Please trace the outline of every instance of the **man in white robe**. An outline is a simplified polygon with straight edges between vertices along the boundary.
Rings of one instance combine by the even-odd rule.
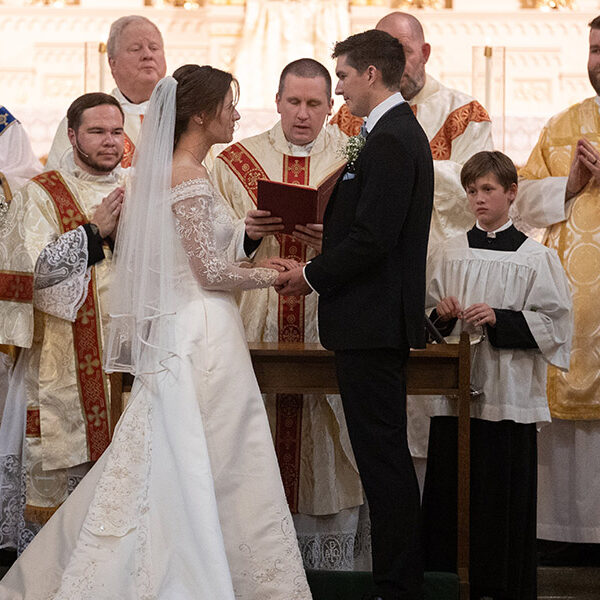
[[[281,120],[270,130],[233,144],[217,157],[212,174],[214,182],[240,220],[249,213],[246,232],[257,240],[247,248],[249,252],[257,247],[255,260],[270,256],[279,256],[304,262],[311,259],[320,248],[322,225],[304,227],[293,236],[276,234],[279,225],[255,226],[258,178],[262,178],[304,185],[313,185],[343,163],[340,152],[348,138],[336,127],[322,127],[332,108],[330,75],[323,65],[311,59],[301,59],[289,64],[282,72],[276,101]],[[362,489],[350,444],[339,396],[277,394],[266,396],[266,404],[287,498],[294,516],[305,567],[342,570],[369,567],[368,563],[358,563],[353,556],[369,557],[369,547],[355,548],[359,510],[363,502]],[[316,294],[302,299],[281,297],[271,288],[244,292],[240,300],[240,308],[248,341],[318,342]]]
[[[130,166],[144,115],[146,111],[149,99],[156,84],[166,74],[166,65],[162,35],[154,23],[145,17],[134,15],[118,18],[111,26],[107,46],[107,56],[112,75],[117,87],[110,93],[118,100],[125,115],[125,143],[123,157],[121,166],[125,168]],[[46,170],[60,168],[63,157],[70,152],[71,147],[67,134],[66,117],[59,125],[46,162]]]
[[[386,32],[399,40],[405,50],[406,64],[401,86],[401,93],[411,107],[428,138],[434,162],[434,200],[429,241],[429,252],[441,242],[467,230],[474,224],[474,218],[469,208],[465,192],[460,183],[460,171],[464,163],[476,152],[493,149],[491,121],[484,107],[474,99],[463,92],[446,87],[425,72],[425,66],[430,56],[431,46],[425,42],[423,29],[419,21],[410,13],[394,12],[385,16],[377,24],[375,28]],[[420,484],[422,488],[427,453],[429,420],[424,414],[422,398],[408,396],[407,403],[409,444]],[[349,135],[357,135],[363,120],[352,116],[345,103],[331,121]]]
[[[563,373],[550,366],[548,373],[548,399],[553,421],[539,434],[538,538],[557,542],[600,543],[600,463],[596,458],[600,453],[600,327],[599,311],[600,285],[597,258],[600,254],[600,224],[598,206],[600,199],[600,17],[596,17],[590,24],[588,71],[590,81],[597,95],[572,106],[551,118],[542,131],[539,139],[520,175],[521,179],[515,205],[516,217],[528,227],[545,227],[544,243],[557,251],[569,279],[573,295],[575,325],[569,373]]]
[[[63,168],[36,176],[12,197],[0,243],[0,343],[17,346],[20,350],[10,381],[0,433],[0,548],[24,548],[39,529],[50,517],[109,443],[111,434],[110,384],[102,369],[102,325],[110,276],[111,240],[115,233],[123,197],[121,160],[123,151],[123,113],[118,102],[111,95],[96,93],[79,97],[68,110],[69,134],[73,151],[63,162]]]
[[[20,122],[14,117],[6,107],[0,105],[0,236],[2,236],[2,225],[14,192],[28,180],[42,171],[42,166],[40,162],[35,156],[28,137]],[[6,346],[0,346],[0,424],[1,422],[8,382],[9,371],[14,357],[14,348]]]

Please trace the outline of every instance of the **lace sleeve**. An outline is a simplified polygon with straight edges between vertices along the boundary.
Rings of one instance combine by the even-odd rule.
[[[209,290],[245,290],[269,287],[276,280],[278,272],[272,269],[253,268],[242,263],[232,263],[227,258],[227,250],[232,240],[234,226],[226,209],[218,204],[219,199],[209,186],[188,185],[191,181],[174,188],[172,209],[175,219],[176,232],[182,244],[194,276],[202,287]]]
[[[85,300],[89,275],[87,267],[88,256],[87,245],[87,237],[82,226],[63,234],[43,249],[36,262],[34,273],[34,305],[37,309],[62,319],[74,321],[78,310]]]

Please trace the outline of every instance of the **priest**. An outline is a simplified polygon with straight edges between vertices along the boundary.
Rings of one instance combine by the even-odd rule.
[[[322,225],[301,226],[293,236],[276,233],[282,228],[257,210],[257,182],[260,178],[312,186],[331,171],[343,164],[342,154],[347,138],[337,127],[323,126],[332,109],[331,78],[326,68],[314,59],[304,58],[288,64],[282,71],[276,101],[281,120],[269,130],[231,145],[216,158],[212,178],[239,219],[246,218],[248,235],[256,241],[247,244],[249,252],[257,248],[255,258],[278,256],[304,262],[312,259],[321,248]],[[369,566],[355,562],[355,553],[368,558],[369,548],[361,552],[354,548],[363,496],[359,476],[350,444],[339,396],[280,394],[266,397],[266,404],[288,502],[293,514],[306,567],[325,569],[350,569]],[[271,288],[243,293],[239,304],[249,342],[318,342],[316,294],[305,298],[281,297]]]
[[[118,100],[125,115],[125,142],[122,166],[125,168],[130,166],[143,119],[149,99],[156,84],[166,74],[166,65],[162,35],[156,25],[144,16],[130,15],[117,19],[111,26],[107,43],[107,56],[112,75],[117,87],[110,93]],[[62,160],[71,148],[67,133],[67,122],[64,118],[58,128],[47,159],[46,170],[60,168]]]
[[[0,240],[0,344],[9,344],[21,348],[10,380],[0,432],[0,548],[24,548],[70,493],[110,442],[110,384],[102,369],[102,330],[110,276],[111,248],[123,199],[123,171],[120,166],[124,146],[123,111],[114,96],[100,93],[82,95],[72,103],[67,113],[68,135],[73,149],[63,160],[61,169],[37,175],[13,196]]]
[[[600,304],[600,280],[598,276],[597,258],[600,254],[600,216],[598,210],[600,199],[600,97],[600,15],[590,22],[588,76],[596,94],[552,117],[542,130],[538,142],[520,173],[521,180],[515,206],[518,218],[530,227],[546,227],[544,241],[547,246],[556,250],[567,273],[573,294],[574,314],[574,332],[569,373],[565,373],[551,366],[548,372],[548,398],[553,422],[541,431],[539,437],[539,462],[538,538],[563,542],[600,543],[600,466],[595,458],[600,452],[600,322],[598,315]]]

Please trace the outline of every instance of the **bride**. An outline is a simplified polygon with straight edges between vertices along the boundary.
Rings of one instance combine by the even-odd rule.
[[[4,600],[311,600],[291,517],[287,507],[261,395],[254,376],[233,291],[277,285],[279,271],[291,266],[275,258],[257,266],[235,261],[243,256],[243,229],[235,226],[222,198],[214,190],[201,163],[212,144],[231,141],[238,114],[236,110],[237,82],[227,73],[208,66],[186,65],[159,82],[152,96],[137,152],[132,190],[124,205],[115,248],[116,262],[104,362],[108,371],[129,371],[136,375],[131,397],[106,452],[0,582],[0,597]]]

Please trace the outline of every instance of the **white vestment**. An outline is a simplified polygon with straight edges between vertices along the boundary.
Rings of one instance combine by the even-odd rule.
[[[42,171],[42,165],[34,154],[28,137],[20,122],[13,117],[4,106],[0,106],[0,172],[5,178],[0,185],[0,237],[4,234],[2,225],[13,193],[27,181]],[[0,355],[0,423],[1,423],[8,383],[9,371],[13,361],[6,355]]]
[[[570,280],[573,292],[575,327],[570,373],[566,374],[549,371],[549,400],[553,421],[540,432],[538,442],[538,538],[569,542],[600,543],[600,462],[595,458],[600,450],[600,378],[598,352],[600,345],[598,334],[600,327],[598,295],[600,289],[596,256],[600,251],[600,224],[597,207],[600,196],[599,183],[593,179],[573,198],[565,203],[567,179],[578,140],[584,137],[598,149],[600,145],[600,97],[591,97],[553,116],[544,127],[526,165],[520,172],[519,190],[513,208],[517,222],[523,228],[545,228],[544,243],[557,251]]]
[[[0,301],[0,342],[21,348],[10,382],[0,433],[0,547],[24,547],[39,528],[64,500],[87,469],[86,465],[107,446],[110,438],[110,387],[101,370],[101,356],[78,354],[72,325],[88,296],[91,277],[95,296],[94,305],[101,318],[90,313],[87,323],[101,326],[98,332],[101,353],[102,327],[110,277],[111,250],[105,246],[105,258],[91,269],[88,265],[88,238],[82,225],[63,232],[65,221],[78,217],[69,210],[60,223],[55,203],[47,190],[34,180],[25,185],[13,197],[4,226],[4,235],[0,240],[0,277],[8,277],[10,272],[33,278],[33,300]],[[60,176],[77,201],[85,219],[89,220],[102,199],[123,182],[126,173],[119,167],[107,175],[91,175],[77,166],[71,154],[66,157]],[[81,369],[91,374],[98,373],[97,385],[104,386],[107,405],[103,410],[84,401],[87,389],[96,400],[101,394],[96,387],[82,389]],[[92,430],[104,432],[92,443]],[[50,178],[51,173],[39,176]]]
[[[483,302],[494,308],[521,312],[539,349],[495,348],[486,337],[474,347],[471,370],[471,385],[482,394],[471,402],[471,417],[492,421],[510,420],[519,423],[546,423],[551,420],[546,395],[546,370],[549,363],[567,371],[569,365],[572,330],[572,303],[567,279],[556,253],[529,238],[515,252],[470,248],[466,234],[461,234],[439,245],[430,255],[428,290],[426,304],[431,310],[443,298],[455,296],[462,308]],[[430,416],[448,415],[457,416],[456,400],[445,397],[431,397],[426,402]],[[453,333],[459,333],[464,329],[473,333],[473,327],[458,320]]]

